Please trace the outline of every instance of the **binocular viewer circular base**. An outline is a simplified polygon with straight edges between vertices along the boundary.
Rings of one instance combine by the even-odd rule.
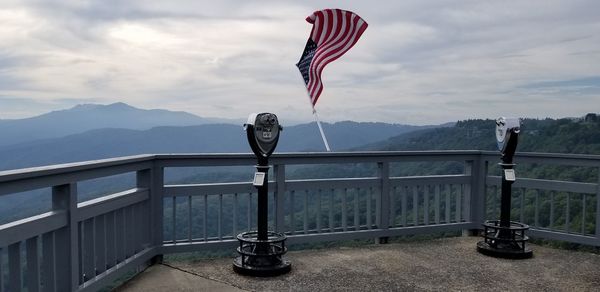
[[[237,238],[240,244],[236,251],[240,254],[233,262],[233,269],[238,273],[251,276],[257,276],[262,277],[275,276],[287,273],[291,270],[291,263],[282,257],[287,251],[285,244],[286,237],[283,233],[268,232],[266,241],[258,239],[258,231],[240,233]]]
[[[477,250],[481,253],[490,256],[502,258],[519,259],[531,258],[533,254],[532,250],[526,246],[526,242],[530,239],[525,235],[525,231],[529,229],[529,226],[525,224],[511,221],[509,226],[501,226],[499,220],[490,220],[483,223],[484,231],[483,235],[484,241],[477,242]]]

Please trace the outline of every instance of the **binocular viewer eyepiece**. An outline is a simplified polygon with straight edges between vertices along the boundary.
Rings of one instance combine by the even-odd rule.
[[[518,136],[520,132],[520,118],[511,118],[501,117],[496,120],[496,133],[497,147],[501,152],[503,156],[503,160],[506,163],[512,163],[512,158],[516,150],[518,140]]]
[[[267,158],[272,154],[276,147],[279,139],[279,135],[282,130],[282,127],[279,123],[277,116],[271,113],[250,113],[247,123],[244,126],[250,146],[255,155],[260,158]]]

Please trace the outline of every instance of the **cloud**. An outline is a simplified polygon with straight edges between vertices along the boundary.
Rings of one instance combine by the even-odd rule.
[[[315,10],[324,8],[321,1],[144,1],[27,1],[5,0],[0,6],[0,94],[32,105],[29,110],[0,105],[0,116],[26,117],[53,109],[58,105],[72,106],[79,102],[126,102],[143,108],[163,108],[189,111],[202,116],[223,116],[244,117],[251,111],[270,110],[291,120],[311,120],[311,114],[305,91],[295,66],[311,28],[303,19]],[[326,4],[354,11],[369,22],[369,27],[357,45],[342,58],[328,66],[324,72],[325,90],[317,106],[323,120],[360,120],[428,124],[475,117],[492,118],[513,113],[525,116],[581,116],[600,103],[598,91],[591,87],[576,87],[560,80],[585,80],[600,75],[600,23],[596,11],[600,10],[600,1],[504,1],[500,2],[390,1],[373,3],[362,1],[333,1]],[[568,103],[569,98],[578,98],[578,106]],[[556,82],[548,86],[539,86],[548,81]]]

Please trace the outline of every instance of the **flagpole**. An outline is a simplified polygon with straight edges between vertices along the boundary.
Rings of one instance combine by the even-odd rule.
[[[331,152],[330,145],[329,147],[328,141],[324,133],[324,131],[320,121],[318,117],[317,111],[312,103],[312,100],[309,92],[307,88],[307,93],[309,104],[311,105],[314,117],[319,129],[321,137],[326,148],[326,152]],[[304,84],[304,80],[302,76],[302,75],[300,75],[302,79],[302,80]]]
[[[323,130],[322,126],[318,117],[316,109],[312,106],[313,110],[313,114],[315,118],[317,124],[323,141],[325,145],[327,152],[331,152],[328,142]],[[312,105],[312,103],[310,104]]]

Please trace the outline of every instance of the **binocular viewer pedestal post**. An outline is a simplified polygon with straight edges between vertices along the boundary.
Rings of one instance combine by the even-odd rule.
[[[483,224],[484,230],[483,234],[484,240],[477,243],[477,249],[480,253],[495,257],[519,259],[530,258],[533,254],[531,249],[525,245],[529,238],[525,235],[525,231],[529,229],[528,225],[510,220],[511,214],[511,188],[516,179],[514,169],[515,165],[513,159],[517,144],[520,127],[517,119],[507,120],[501,118],[497,120],[497,137],[498,147],[502,153],[502,163],[498,163],[502,168],[501,203],[500,220],[488,220]]]
[[[246,232],[236,235],[240,245],[237,249],[239,256],[234,260],[233,269],[238,273],[253,276],[274,276],[286,273],[291,270],[291,263],[283,259],[283,255],[288,251],[285,245],[286,236],[281,233],[272,232],[268,231],[268,175],[269,165],[256,165],[257,172],[254,183],[258,190],[257,231]],[[262,180],[262,184],[257,186],[256,176],[260,180]]]
[[[500,220],[488,220],[483,224],[484,230],[483,234],[484,240],[477,243],[477,249],[480,253],[495,257],[519,259],[528,258],[532,257],[532,250],[525,245],[529,238],[525,235],[525,231],[529,229],[528,225],[510,220],[511,206],[511,187],[514,182],[514,164],[499,163],[503,170],[502,181]]]
[[[258,190],[257,215],[257,231],[244,232],[236,236],[240,244],[237,250],[239,256],[233,260],[233,269],[238,273],[253,276],[274,276],[286,273],[291,270],[291,263],[282,257],[287,251],[285,244],[286,236],[282,233],[268,231],[268,172],[270,168],[268,164],[268,158],[275,148],[278,140],[281,127],[278,123],[277,118],[273,113],[251,114],[245,127],[250,145],[258,160],[253,184]]]

